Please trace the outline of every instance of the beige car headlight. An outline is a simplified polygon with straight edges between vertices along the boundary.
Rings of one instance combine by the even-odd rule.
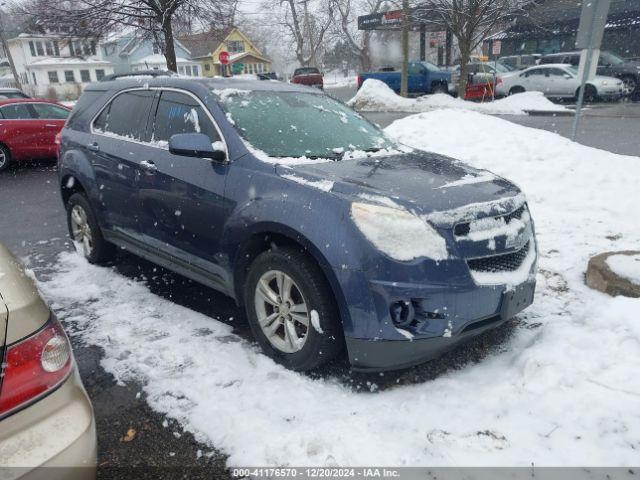
[[[356,202],[351,205],[351,216],[355,224],[367,239],[379,250],[395,260],[408,261],[423,257],[438,261],[448,258],[445,239],[425,220],[399,206],[395,207]]]

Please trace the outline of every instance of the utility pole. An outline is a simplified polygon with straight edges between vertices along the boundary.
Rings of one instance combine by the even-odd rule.
[[[408,96],[408,85],[409,39],[409,0],[403,0],[401,41],[402,47],[402,61],[401,84],[400,94],[403,98]]]
[[[2,16],[0,13],[0,42],[7,57],[8,62],[17,87],[21,89],[21,85],[17,71],[10,51],[6,40]]]

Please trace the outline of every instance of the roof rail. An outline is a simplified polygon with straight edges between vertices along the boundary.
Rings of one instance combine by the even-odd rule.
[[[177,75],[176,73],[171,71],[151,70],[143,70],[139,71],[136,71],[118,74],[113,74],[107,75],[100,80],[103,82],[115,80],[121,78],[144,76],[158,77],[173,76]]]

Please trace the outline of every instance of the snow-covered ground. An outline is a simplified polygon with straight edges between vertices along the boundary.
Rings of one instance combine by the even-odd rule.
[[[368,78],[354,97],[347,104],[359,111],[384,112],[427,112],[435,109],[450,108],[469,110],[490,114],[504,114],[523,115],[530,111],[559,112],[567,112],[566,107],[552,103],[540,92],[527,92],[510,96],[506,98],[482,103],[467,101],[444,94],[436,94],[423,96],[415,98],[405,98],[398,95],[382,81]]]
[[[557,135],[470,111],[443,109],[399,119],[386,132],[413,146],[453,156],[516,181],[526,193],[537,230],[540,252],[537,295],[534,304],[518,317],[521,321],[508,341],[482,360],[423,383],[365,392],[352,390],[335,379],[314,379],[287,370],[260,354],[256,348],[232,333],[232,327],[152,294],[143,282],[124,277],[111,269],[92,266],[75,254],[62,254],[53,272],[39,284],[54,308],[85,342],[104,348],[103,367],[121,381],[141,382],[151,407],[171,417],[199,439],[229,454],[229,465],[406,465],[410,466],[555,465],[619,466],[637,464],[640,447],[640,388],[637,378],[640,367],[640,299],[612,298],[584,286],[583,277],[589,256],[603,251],[635,249],[640,242],[640,227],[637,215],[640,158],[617,155],[576,144]]]

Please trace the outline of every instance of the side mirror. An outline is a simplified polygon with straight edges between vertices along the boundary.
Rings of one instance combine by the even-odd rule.
[[[569,74],[564,74],[564,78],[567,79],[572,79],[573,77]]]
[[[183,134],[176,134],[170,137],[169,142],[169,150],[171,154],[199,158],[208,158],[220,162],[226,161],[227,155],[219,141],[212,145],[211,139],[207,135],[200,133],[187,133]]]

